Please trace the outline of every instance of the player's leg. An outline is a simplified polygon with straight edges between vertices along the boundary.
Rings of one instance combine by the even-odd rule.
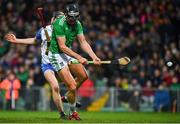
[[[77,85],[76,89],[77,89],[81,86],[84,81],[88,79],[88,76],[86,71],[83,65],[81,64],[71,64],[70,63],[69,68],[71,72],[76,78],[75,78]]]
[[[67,96],[68,101],[72,104],[74,103],[76,99],[75,100],[76,92],[76,82],[72,75],[71,74],[70,70],[69,69],[67,65],[66,67],[65,67],[58,72],[58,74],[62,81],[67,85],[69,93]]]
[[[86,71],[83,65],[81,64],[70,64],[68,65],[71,73],[76,77],[75,80],[77,84],[76,90],[77,89],[82,85],[82,84],[86,79],[87,81],[88,76]],[[66,96],[68,95],[69,95],[69,91],[65,94],[67,95],[61,98],[64,98],[62,100],[63,102],[67,102],[68,101]],[[76,101],[76,107],[81,107],[81,106],[80,102]],[[75,59],[69,56],[66,57],[71,58],[68,60],[72,60]]]
[[[61,117],[62,118],[66,118],[64,111],[62,102],[61,98],[59,85],[57,80],[55,76],[55,74],[51,65],[49,64],[45,64],[43,65],[42,66],[42,70],[46,79],[48,82],[51,88],[52,92],[53,100],[55,104],[56,105],[58,110]]]
[[[49,57],[49,59],[52,65],[56,72],[58,72],[58,75],[61,79],[67,86],[70,93],[72,93],[68,96],[68,100],[70,103],[74,103],[75,102],[75,98],[73,97],[73,99],[70,98],[72,97],[70,96],[75,96],[76,90],[76,84],[75,80],[71,74],[69,69],[68,66],[67,58],[66,58],[65,54],[61,53],[62,54],[52,54],[50,51],[48,55]]]
[[[73,65],[74,64],[70,65],[69,66],[70,71],[73,75],[74,76],[77,78],[75,80],[77,84],[76,89],[76,90],[81,86],[84,81],[88,79],[88,76],[86,71],[83,65],[81,64],[75,64]],[[73,112],[71,116],[70,115],[70,119],[72,119],[81,120],[77,112]],[[76,107],[79,103],[79,107],[80,105],[81,104],[76,101]],[[67,93],[67,97],[69,94],[69,90]]]
[[[86,79],[87,81],[88,76],[86,71],[85,70],[84,66],[81,64],[73,64],[75,65],[72,64],[70,65],[69,66],[70,72],[76,77],[75,80],[77,84],[76,89],[77,90],[82,84]],[[64,102],[68,102],[67,97],[65,97],[67,96],[71,93],[69,91],[66,93],[66,96],[64,96],[62,100]],[[77,101],[76,102],[76,107],[81,107],[81,103]]]
[[[76,110],[76,106],[75,108],[76,104],[76,82],[72,75],[71,74],[70,70],[69,69],[67,65],[66,67],[65,67],[58,72],[59,76],[60,76],[62,81],[67,85],[68,89],[67,99],[69,103],[70,107],[70,114],[69,118],[70,120],[73,119],[77,120],[81,120]]]
[[[76,82],[72,75],[71,74],[71,73],[68,66],[68,59],[65,55],[65,54],[61,53],[63,54],[52,54],[50,51],[49,54],[49,59],[54,68],[63,82],[67,85],[69,93],[67,96],[68,101],[70,106],[70,114],[72,113],[73,116],[73,113],[76,113],[75,107],[76,95]],[[77,120],[81,118],[75,118],[73,118]],[[76,116],[78,117],[78,115]]]

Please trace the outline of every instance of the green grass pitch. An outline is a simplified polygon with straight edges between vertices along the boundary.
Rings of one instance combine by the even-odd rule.
[[[34,112],[16,111],[0,111],[0,123],[44,123],[166,123],[179,122],[180,124],[180,113],[146,113],[126,112],[81,112],[79,113],[81,117],[84,120],[80,121],[69,121],[71,120],[64,121],[60,120],[57,112]]]

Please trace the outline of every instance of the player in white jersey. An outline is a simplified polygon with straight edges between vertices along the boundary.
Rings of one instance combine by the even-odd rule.
[[[29,44],[37,44],[37,42],[41,41],[41,62],[42,60],[41,68],[44,75],[46,79],[49,83],[51,87],[52,91],[53,98],[54,102],[56,105],[60,115],[60,118],[65,119],[67,119],[67,117],[64,112],[63,106],[61,98],[59,85],[57,80],[55,76],[54,70],[49,60],[47,55],[46,55],[48,44],[44,29],[45,28],[41,28],[36,34],[35,38],[18,39],[14,34],[7,34],[5,37],[6,40],[12,42],[12,43]],[[52,22],[57,18],[60,16],[64,15],[63,14],[62,12],[56,12],[53,17],[51,21]],[[52,31],[51,25],[45,26],[48,33],[49,37],[51,37]]]

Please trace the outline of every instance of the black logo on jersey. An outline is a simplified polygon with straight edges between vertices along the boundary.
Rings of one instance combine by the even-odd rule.
[[[62,62],[61,61],[60,66],[64,66],[64,63]]]

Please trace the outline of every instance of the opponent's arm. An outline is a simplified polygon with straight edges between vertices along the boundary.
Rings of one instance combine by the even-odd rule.
[[[66,38],[64,37],[56,37],[57,39],[60,50],[66,54],[73,57],[77,59],[80,63],[85,64],[87,63],[87,60],[84,58],[80,56],[80,55],[73,51],[65,45]]]
[[[17,37],[13,34],[7,34],[5,37],[6,40],[13,43],[27,44],[35,44],[36,43],[36,39],[34,38],[29,38],[21,39],[15,38]]]
[[[91,57],[95,64],[100,64],[100,60],[101,61],[96,55],[93,51],[91,47],[86,40],[84,36],[84,34],[80,34],[76,37],[78,37],[78,40],[83,51],[85,52]]]

